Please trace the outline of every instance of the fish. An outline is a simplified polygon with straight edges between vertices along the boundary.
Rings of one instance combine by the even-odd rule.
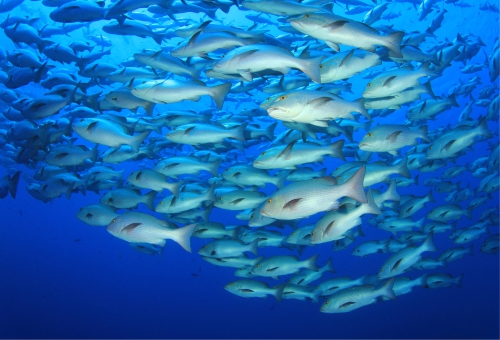
[[[146,243],[163,247],[168,239],[172,240],[179,244],[186,251],[191,252],[190,238],[197,225],[193,224],[180,228],[174,229],[169,228],[168,222],[156,218],[147,214],[136,212],[126,212],[113,219],[107,227],[107,231],[112,235],[127,242],[140,243]]]
[[[10,193],[11,197],[15,199],[17,194],[17,189],[21,173],[22,172],[18,171],[16,173],[11,176],[10,175],[6,175],[0,179],[0,198],[4,198]]]
[[[257,297],[265,298],[267,295],[271,295],[275,297],[277,301],[281,301],[283,292],[285,285],[282,285],[275,288],[270,288],[267,283],[254,280],[246,279],[242,279],[230,283],[225,286],[224,289],[234,294],[244,298]]]

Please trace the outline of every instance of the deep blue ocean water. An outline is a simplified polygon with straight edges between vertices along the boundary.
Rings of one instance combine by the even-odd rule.
[[[74,217],[81,207],[98,202],[102,195],[91,192],[73,194],[70,200],[63,197],[47,204],[35,199],[26,191],[32,169],[18,165],[23,174],[15,200],[9,196],[0,201],[1,230],[0,249],[0,337],[5,338],[499,338],[499,255],[479,252],[489,233],[472,242],[474,253],[440,268],[424,272],[463,275],[462,287],[431,289],[416,286],[411,293],[399,296],[396,300],[379,302],[345,314],[324,314],[319,311],[320,305],[309,301],[242,298],[223,290],[226,284],[237,279],[232,268],[216,267],[204,261],[196,251],[209,240],[191,238],[193,253],[188,253],[169,240],[161,258],[136,252],[125,242],[110,235],[104,227],[91,227]],[[332,252],[330,243],[307,248],[300,257],[304,259],[319,253],[318,265],[323,265],[331,257],[336,274],[327,273],[324,278],[339,276],[359,277],[368,274],[376,274],[390,254],[374,254],[363,258],[351,256],[352,249],[361,242],[373,239],[386,239],[391,235],[366,223],[370,216],[364,216],[362,227],[366,237],[360,237],[344,251]],[[498,13],[479,10],[479,2],[472,1],[470,9],[440,2],[448,11],[435,41],[453,40],[458,33],[479,35],[486,45],[483,50],[491,54],[499,30]],[[480,89],[490,83],[487,68],[475,74],[461,74],[462,62],[455,62],[432,84],[435,94],[446,96],[451,87],[476,75],[483,81],[473,93],[476,98]],[[158,48],[153,40],[109,35],[113,42],[112,54],[103,58],[105,62],[118,63],[143,48]],[[477,142],[472,151],[432,173],[410,172],[422,182],[428,178],[439,178],[445,169],[454,165],[466,165],[490,153],[487,142]],[[431,16],[421,23],[416,20],[416,9],[409,3],[396,3],[401,16],[386,23],[406,31],[425,30]],[[429,123],[429,131],[454,124],[470,97],[458,97],[460,107],[448,110]],[[48,10],[39,3],[25,0],[24,4],[11,12],[18,15],[30,13],[49,23]],[[478,221],[483,211],[500,204],[497,191],[480,207],[474,211],[472,222],[463,217],[457,224],[458,229]],[[253,90],[250,102],[239,105],[227,100],[222,111],[234,113],[243,107],[255,107],[268,96]],[[236,212],[214,208],[209,219],[227,225],[241,224],[245,222],[235,218]],[[199,103],[187,101],[160,109],[201,110],[214,105],[203,97]],[[445,232],[433,237],[439,252],[425,254],[435,257],[455,245]],[[156,164],[154,159],[139,162],[130,161],[113,167],[125,170],[124,179],[131,171]],[[467,171],[452,181],[476,188],[481,180]],[[414,221],[422,218],[434,207],[445,203],[446,194],[435,194],[436,201],[413,216]],[[224,22],[243,27],[250,25],[234,8]],[[426,195],[431,187],[419,186],[397,188],[400,194]],[[358,98],[367,81],[358,76],[352,79],[354,95],[346,95],[351,100]],[[285,249],[259,247],[259,254],[265,256],[298,254]],[[376,122],[405,123],[404,108]],[[75,38],[84,39],[85,28],[64,36],[52,36],[67,45]],[[34,96],[42,95],[45,89],[30,83],[21,92]],[[0,42],[7,51],[14,49],[14,44],[0,30]],[[490,121],[489,128],[496,134],[488,142],[498,144],[498,122]],[[343,162],[328,157],[324,164],[330,172]],[[486,114],[488,108],[476,106],[470,118],[477,119]],[[467,63],[484,63],[484,55],[481,51]],[[90,31],[98,34],[103,23],[92,23]],[[412,271],[404,274],[416,279],[422,271]],[[353,140],[358,141],[367,132],[359,130]],[[12,168],[1,167],[0,174],[13,173]],[[200,14],[189,13],[178,16],[200,18]],[[490,234],[498,234],[498,226],[490,226]],[[248,152],[256,156],[261,151],[253,147]],[[275,189],[269,184],[264,191],[269,194]],[[151,213],[143,205],[137,211]],[[70,72],[77,71],[76,67],[66,65]],[[343,13],[340,6],[334,6],[339,15]],[[288,235],[292,230],[288,227],[282,231]],[[0,20],[6,19],[8,13],[2,13]],[[90,143],[80,140],[81,144],[93,147]],[[287,277],[282,277],[278,283],[286,282]],[[318,220],[320,213],[308,221]],[[273,285],[279,281],[264,280]],[[285,130],[280,124],[277,132]]]

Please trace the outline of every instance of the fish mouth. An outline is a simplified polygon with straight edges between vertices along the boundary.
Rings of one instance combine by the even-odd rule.
[[[366,147],[370,145],[367,143],[360,143],[359,146],[359,148],[364,147]]]
[[[269,216],[267,212],[264,210],[260,210],[260,214],[265,216]]]

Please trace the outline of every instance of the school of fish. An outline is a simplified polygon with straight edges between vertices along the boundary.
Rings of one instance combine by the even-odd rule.
[[[0,180],[0,197],[15,196],[21,176],[31,197],[46,202],[90,191],[100,194],[100,201],[80,208],[76,217],[91,226],[105,227],[107,232],[141,252],[159,256],[169,239],[190,253],[192,236],[207,240],[196,252],[211,265],[233,268],[238,279],[224,286],[228,292],[243,297],[310,300],[320,304],[321,313],[343,313],[409,293],[415,287],[437,288],[461,286],[462,276],[430,271],[472,254],[479,241],[483,254],[499,253],[498,225],[499,155],[498,143],[500,43],[468,31],[455,32],[453,41],[442,34],[452,12],[474,6],[461,0],[328,1],[322,0],[193,0],[75,0],[1,0],[3,44],[0,48],[0,100],[3,106],[0,121],[0,161],[7,175]],[[343,272],[333,275],[336,252],[346,252],[380,263],[379,272],[352,279]],[[498,6],[484,1],[478,8],[487,20],[498,23]],[[307,257],[302,252],[331,246],[332,253],[323,266],[318,263],[319,251]],[[364,231],[375,227],[387,235],[383,238],[364,238]],[[436,238],[450,238],[457,246],[440,250]],[[403,13],[413,24],[401,26],[391,23]],[[280,255],[262,256],[264,247],[276,247]],[[223,217],[232,215],[242,223],[229,226]],[[478,179],[479,185],[460,183],[467,176]],[[376,253],[391,253],[383,262]],[[313,215],[315,222],[303,222]]]

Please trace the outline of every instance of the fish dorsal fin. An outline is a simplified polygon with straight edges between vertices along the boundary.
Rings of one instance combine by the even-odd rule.
[[[198,29],[202,31],[212,22],[212,20],[208,20],[204,22],[198,26]]]
[[[139,226],[140,225],[142,224],[140,223],[132,223],[128,225],[124,228],[121,230],[123,231],[127,234],[129,234],[133,232],[135,228]]]
[[[398,137],[402,132],[403,131],[396,131],[392,133],[386,138],[386,139],[392,143],[395,143]]]
[[[393,80],[397,77],[396,76],[392,76],[390,77],[384,82],[383,87],[388,86],[391,82]]]

